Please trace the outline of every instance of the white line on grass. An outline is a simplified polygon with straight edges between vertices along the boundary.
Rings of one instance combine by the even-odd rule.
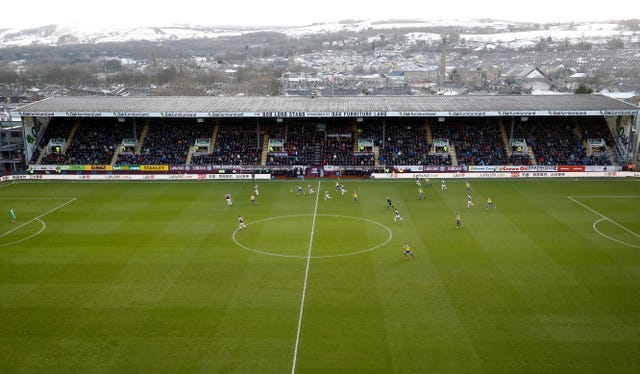
[[[595,210],[575,199],[574,197],[593,198],[597,198],[602,197],[600,196],[568,196],[569,199],[583,207],[588,210],[601,217],[602,218],[594,222],[592,226],[595,232],[604,237],[615,242],[637,248],[640,248],[640,246],[631,243],[627,243],[617,239],[611,237],[605,234],[598,230],[597,226],[601,221],[607,220],[625,231],[639,238],[640,238],[639,234],[625,227]],[[624,198],[629,197],[634,198],[639,196],[601,196],[606,198]]]
[[[391,229],[381,223],[365,218],[342,215],[326,214],[298,214],[294,215],[288,215],[265,218],[247,223],[247,226],[257,223],[285,218],[313,216],[318,217],[334,217],[345,218],[365,221],[380,226],[386,230],[389,235],[386,241],[366,249],[352,252],[332,255],[316,256],[311,256],[311,258],[316,259],[331,258],[349,256],[371,251],[379,248],[390,242],[393,237]],[[236,235],[242,229],[236,228],[232,235],[232,240],[240,247],[255,253],[279,257],[292,258],[307,258],[310,256],[294,255],[288,255],[259,250],[246,246],[238,241]]]
[[[77,198],[67,197],[0,197],[0,200],[68,200],[75,199]]]
[[[40,219],[36,218],[35,220],[41,223],[41,229],[35,233],[23,238],[14,241],[9,243],[0,244],[0,247],[8,246],[22,242],[32,238],[38,235],[43,232],[46,228],[46,223]]]
[[[76,200],[78,199],[76,198],[71,198],[71,199],[64,203],[59,205],[40,215],[6,232],[2,234],[0,234],[0,238],[1,238],[27,225],[36,220],[38,220],[43,217],[67,205]]]
[[[318,182],[316,193],[316,197],[309,242],[309,246],[306,264],[306,267],[302,294],[300,308],[295,345],[294,350],[293,360],[291,373],[294,374],[296,368],[297,356],[299,344],[301,329],[303,314],[307,286],[311,257],[312,247],[318,206],[320,186],[320,182]]]

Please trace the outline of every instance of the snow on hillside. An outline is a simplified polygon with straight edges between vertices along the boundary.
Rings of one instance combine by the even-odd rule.
[[[39,45],[55,46],[72,44],[89,43],[123,42],[136,40],[157,41],[188,39],[209,39],[260,31],[275,31],[284,33],[292,38],[296,38],[314,34],[333,33],[344,31],[355,32],[372,29],[380,30],[453,26],[468,29],[474,27],[495,30],[488,34],[474,34],[466,33],[459,35],[462,39],[478,43],[508,43],[514,47],[529,45],[537,42],[542,38],[551,38],[555,40],[569,40],[573,42],[581,40],[592,42],[599,39],[617,37],[637,40],[640,36],[640,32],[625,31],[620,25],[604,23],[588,23],[576,25],[561,25],[533,31],[515,32],[507,31],[520,24],[512,22],[489,20],[457,20],[396,20],[382,21],[356,20],[328,23],[318,23],[306,26],[242,27],[187,26],[183,25],[156,27],[92,27],[77,25],[51,25],[35,28],[13,29],[0,29],[0,47]],[[412,32],[406,34],[410,40],[438,40],[442,35],[430,33]]]
[[[235,29],[227,28],[204,28],[185,26],[155,27],[107,27],[91,28],[87,26],[73,25],[51,25],[38,28],[20,29],[0,29],[0,47],[39,45],[46,45],[53,46],[69,44],[89,43],[94,44],[112,42],[122,42],[139,40],[156,41],[205,38],[216,38],[237,35],[246,32],[247,28],[239,28]]]

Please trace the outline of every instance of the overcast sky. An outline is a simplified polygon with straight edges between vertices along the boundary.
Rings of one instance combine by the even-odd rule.
[[[640,6],[638,0],[597,1],[598,6],[589,6],[587,1],[548,0],[524,1],[503,0],[455,1],[395,0],[386,2],[335,0],[306,1],[296,0],[187,0],[165,1],[117,0],[96,1],[60,0],[41,0],[19,1],[4,1],[0,9],[0,29],[6,27],[35,26],[70,23],[100,26],[165,26],[173,24],[212,25],[258,25],[262,26],[283,25],[305,25],[351,19],[378,20],[395,19],[470,19],[487,18],[510,21],[556,22],[561,21],[585,21],[640,18]]]

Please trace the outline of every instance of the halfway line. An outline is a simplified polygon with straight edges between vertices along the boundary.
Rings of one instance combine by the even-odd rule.
[[[296,337],[293,360],[291,372],[293,374],[295,373],[297,358],[301,329],[302,320],[307,286],[311,257],[312,247],[315,227],[319,197],[320,186],[320,182],[318,182],[316,193],[316,197],[311,229],[309,242],[309,246],[307,258],[303,289],[301,300],[299,318]]]

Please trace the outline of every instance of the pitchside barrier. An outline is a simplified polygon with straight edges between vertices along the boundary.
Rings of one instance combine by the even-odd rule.
[[[514,171],[512,172],[470,172],[448,173],[375,173],[371,174],[371,179],[378,179],[382,180],[426,178],[435,179],[485,178],[559,178],[565,178],[604,177],[640,177],[640,173],[623,171],[601,172],[526,172]]]
[[[474,172],[442,173],[419,173],[409,172],[371,173],[371,179],[384,180],[425,178],[440,179],[481,178],[572,178],[599,177],[631,177],[640,178],[640,172],[619,171],[581,172],[543,172],[521,171],[498,171],[494,172]],[[25,175],[13,175],[0,177],[0,183],[5,182],[25,180],[78,181],[111,181],[115,180],[148,181],[159,180],[163,181],[172,180],[271,180],[271,174],[148,174],[84,175],[36,174],[27,174]]]
[[[102,181],[125,180],[137,181],[144,180],[160,180],[164,181],[171,180],[263,180],[271,178],[270,174],[118,174],[78,175],[56,174],[27,174],[25,175],[15,175],[0,177],[0,182],[27,180],[78,181]]]

